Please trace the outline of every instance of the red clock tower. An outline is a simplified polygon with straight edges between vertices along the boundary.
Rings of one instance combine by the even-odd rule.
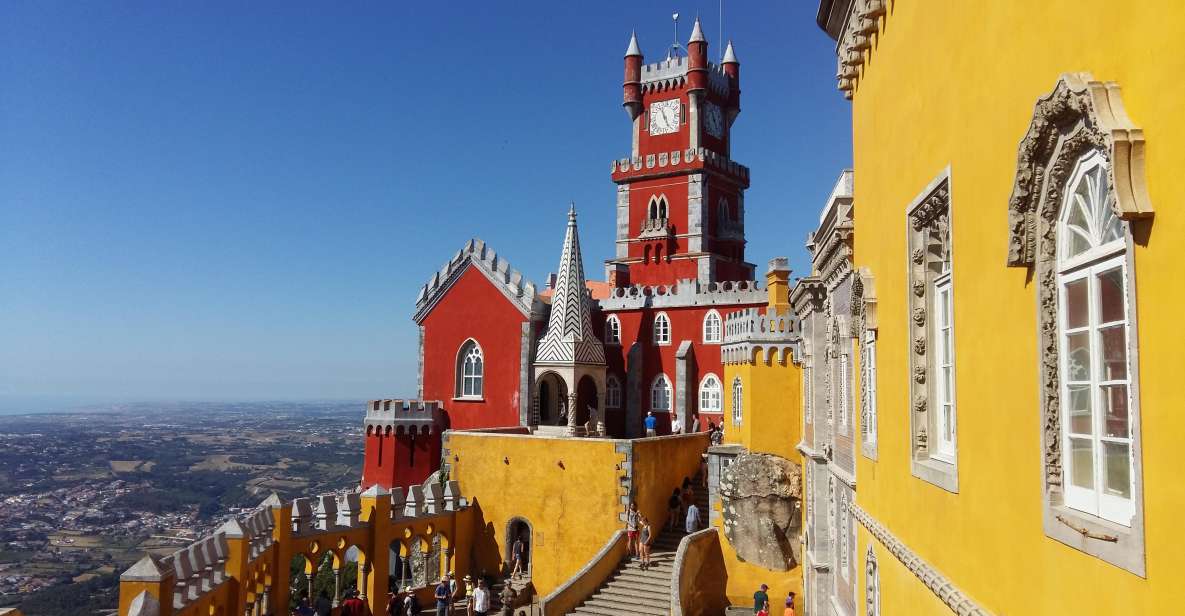
[[[678,279],[693,279],[703,283],[753,279],[754,267],[745,261],[744,216],[744,191],[749,185],[748,169],[731,161],[730,129],[740,110],[739,64],[730,41],[720,65],[708,62],[708,45],[697,19],[684,56],[674,48],[663,61],[646,65],[636,39],[632,36],[625,57],[624,106],[632,122],[632,156],[613,162],[612,180],[618,185],[616,257],[608,262],[607,276],[616,286],[668,284]]]

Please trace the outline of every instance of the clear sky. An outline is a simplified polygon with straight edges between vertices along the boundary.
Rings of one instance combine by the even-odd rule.
[[[569,201],[576,201],[589,277],[600,278],[612,250],[614,187],[609,178],[610,160],[629,154],[629,121],[621,106],[622,57],[633,28],[649,61],[660,59],[672,39],[671,11],[681,11],[680,39],[686,39],[698,11],[716,59],[720,51],[718,2],[517,2],[300,3],[296,2],[9,2],[0,7],[0,411],[78,401],[328,399],[415,396],[417,336],[410,317],[419,288],[469,237],[479,236],[539,284],[558,263]],[[734,158],[752,169],[746,204],[749,260],[763,267],[771,256],[788,255],[798,276],[806,272],[804,241],[840,169],[851,164],[849,107],[835,87],[834,45],[814,23],[816,1],[732,2],[725,7],[724,37],[733,39],[742,70],[742,112],[734,126]]]

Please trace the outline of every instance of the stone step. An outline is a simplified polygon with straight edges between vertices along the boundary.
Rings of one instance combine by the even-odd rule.
[[[669,601],[664,605],[659,605],[645,604],[628,599],[618,599],[604,598],[598,595],[594,596],[583,604],[584,607],[601,607],[612,610],[616,610],[616,613],[630,613],[653,614],[663,616],[669,615],[670,611],[670,606]]]
[[[624,614],[655,616],[666,616],[670,614],[670,609],[661,610],[654,608],[643,608],[631,606],[624,608],[616,606],[608,607],[601,605],[592,604],[591,602],[580,605],[571,614],[586,614],[602,616],[618,616]]]
[[[608,582],[602,589],[607,590],[637,592],[653,592],[657,589],[661,589],[664,585],[660,584],[656,584],[650,581],[646,581],[630,579],[619,579]]]
[[[672,576],[672,571],[663,571],[647,570],[645,571],[638,570],[621,573],[610,579],[633,581],[643,583],[670,585],[670,580]]]
[[[669,593],[663,596],[660,589],[648,589],[644,590],[612,588],[604,588],[593,595],[593,599],[601,599],[607,601],[613,601],[627,605],[632,604],[645,605],[670,609]]]

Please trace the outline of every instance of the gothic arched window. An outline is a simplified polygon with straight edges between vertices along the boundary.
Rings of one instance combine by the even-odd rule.
[[[475,340],[469,339],[462,346],[457,357],[456,396],[464,398],[480,398],[483,394],[484,363],[482,350]]]
[[[616,315],[611,315],[606,318],[604,336],[606,344],[620,344],[621,340],[620,336],[621,332],[621,327],[619,319]]]
[[[651,411],[670,411],[671,407],[672,390],[670,381],[665,374],[661,374],[655,378],[651,388]]]
[[[722,343],[722,322],[719,313],[715,310],[711,310],[706,315],[703,322],[703,343]]]
[[[606,383],[606,406],[610,408],[621,408],[622,390],[620,382],[615,375],[608,375]]]
[[[699,409],[701,413],[718,413],[722,412],[722,385],[719,379],[713,374],[708,373],[700,383],[700,407]]]
[[[659,313],[654,317],[653,326],[653,339],[656,344],[665,345],[671,343],[671,326],[669,318],[665,313]]]

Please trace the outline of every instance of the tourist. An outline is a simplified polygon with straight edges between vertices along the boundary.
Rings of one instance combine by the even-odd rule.
[[[650,562],[650,546],[652,539],[652,531],[649,520],[644,516],[640,516],[641,526],[639,540],[639,547],[641,551],[641,569],[645,570],[649,568]]]
[[[491,595],[484,579],[478,581],[478,585],[474,592],[471,605],[472,613],[476,616],[485,616],[489,613],[491,600]]]
[[[630,557],[638,557],[638,532],[639,514],[635,502],[630,502],[627,511],[626,521],[627,525],[626,534],[627,532],[627,549]]]
[[[756,614],[765,611],[768,615],[769,606],[768,589],[768,585],[762,583],[759,590],[754,593],[754,613]]]
[[[647,437],[652,437],[657,436],[657,420],[653,412],[649,411],[644,421],[645,428]]]
[[[682,512],[686,512],[688,509],[695,501],[695,496],[690,478],[685,477],[682,484],[681,502],[682,506]]]
[[[411,586],[410,585],[405,587],[404,610],[404,616],[419,616],[422,611],[420,604]]]
[[[397,591],[389,591],[387,605],[384,613],[388,616],[402,616],[399,612],[401,602],[396,592]]]
[[[677,414],[671,412],[671,424],[672,428],[671,430],[672,434],[682,434],[683,430],[682,422],[678,418]]]
[[[447,576],[449,583],[449,608],[448,612],[450,616],[454,613],[457,590],[457,583],[454,571],[450,571]]]
[[[511,573],[512,579],[523,573],[524,563],[525,545],[520,534],[516,539],[512,547],[512,561],[513,565]]]
[[[448,616],[449,600],[449,581],[448,576],[445,576],[436,587],[434,593],[436,612],[436,616]]]
[[[723,430],[723,425],[716,427],[711,433],[709,438],[711,445],[718,445],[722,444],[724,435]]]
[[[474,603],[475,587],[472,576],[468,574],[464,576],[465,593],[467,609],[467,616],[473,616],[474,612]]]
[[[701,454],[701,457],[699,469],[699,475],[702,487],[707,488],[708,486],[708,458],[707,454]]]
[[[358,590],[350,589],[346,594],[347,598],[340,604],[339,616],[365,616],[367,609],[365,602],[358,596]]]
[[[678,522],[681,518],[681,493],[679,488],[675,488],[672,494],[668,500],[668,529],[673,530],[677,528]]]
[[[785,606],[783,616],[795,616],[794,602],[796,594],[792,591],[789,592],[785,602]]]
[[[306,593],[302,593],[298,606],[294,613],[298,616],[313,616],[315,612],[310,605],[308,597]]]
[[[689,534],[699,530],[700,520],[700,514],[697,506],[693,503],[688,506],[685,524],[685,531]]]
[[[315,602],[315,613],[319,616],[329,616],[332,610],[333,605],[326,591],[322,590],[319,594]]]

